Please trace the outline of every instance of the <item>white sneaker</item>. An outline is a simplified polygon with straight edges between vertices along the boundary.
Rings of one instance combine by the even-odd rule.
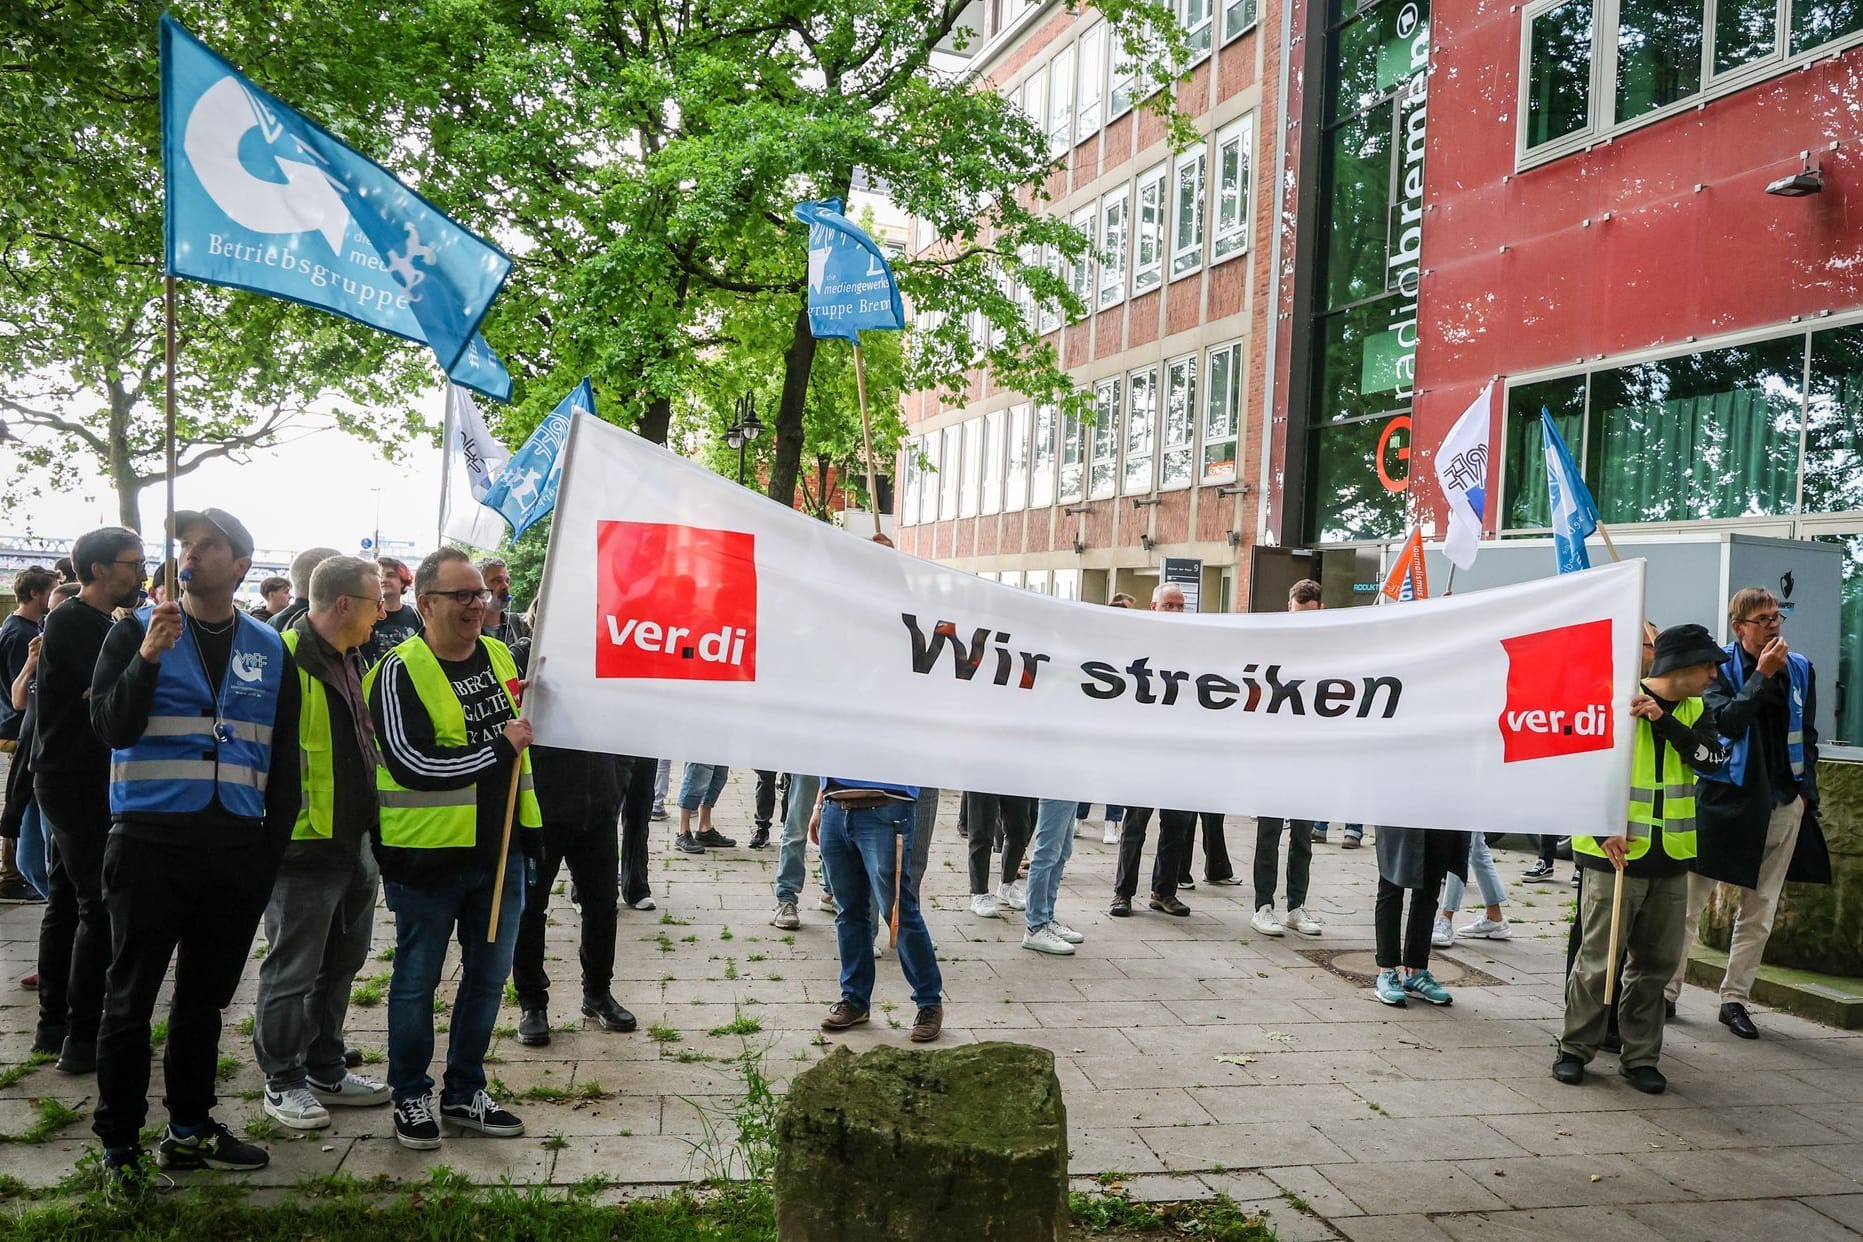
[[[1260,933],[1273,937],[1281,937],[1284,933],[1284,928],[1274,917],[1272,905],[1263,905],[1257,909],[1251,920],[1251,926]]]
[[[1102,840],[1103,844],[1111,845],[1119,843],[1121,836],[1121,825],[1109,822],[1105,825]]]
[[[974,915],[981,917],[990,918],[998,917],[999,911],[996,897],[990,893],[972,894],[970,901],[970,912]]]
[[[838,914],[839,908],[831,893],[824,892],[816,903],[819,910],[832,914]]]
[[[316,1099],[326,1106],[362,1107],[381,1105],[391,1102],[392,1094],[387,1084],[367,1078],[352,1071],[346,1073],[341,1081],[334,1084],[326,1084],[307,1079],[308,1087]]]
[[[632,903],[632,908],[638,911],[654,911],[657,907],[655,901],[649,896]]]
[[[782,901],[777,904],[776,910],[771,922],[771,926],[784,930],[797,930],[800,926],[796,903],[792,901]]]
[[[1011,883],[1000,886],[996,894],[998,901],[1012,910],[1019,911],[1026,909],[1026,892],[1022,881],[1018,880]]]
[[[1456,933],[1451,921],[1448,917],[1440,916],[1433,923],[1431,942],[1434,947],[1444,948],[1452,946]]]
[[[1055,932],[1054,925],[1050,923],[1036,930],[1026,932],[1022,940],[1022,947],[1042,953],[1056,955],[1071,955],[1075,952],[1074,945]]]
[[[268,1088],[264,1091],[263,1112],[287,1128],[306,1131],[326,1128],[331,1122],[330,1114],[308,1087],[297,1087],[277,1093]]]
[[[1284,927],[1289,928],[1304,936],[1317,937],[1323,933],[1323,923],[1300,907],[1289,911],[1283,922]]]
[[[1469,938],[1500,940],[1511,940],[1511,928],[1505,917],[1497,921],[1488,919],[1485,914],[1461,928],[1457,934]]]
[[[1086,937],[1081,933],[1064,924],[1057,921],[1051,921],[1046,925],[1048,930],[1052,931],[1062,939],[1071,944],[1078,944],[1083,943]]]

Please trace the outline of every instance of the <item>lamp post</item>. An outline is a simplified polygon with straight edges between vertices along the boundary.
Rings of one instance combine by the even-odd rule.
[[[745,476],[747,447],[759,438],[765,427],[755,411],[753,396],[746,394],[739,398],[736,408],[736,418],[726,432],[726,445],[739,451],[737,479],[738,485],[743,485]]]

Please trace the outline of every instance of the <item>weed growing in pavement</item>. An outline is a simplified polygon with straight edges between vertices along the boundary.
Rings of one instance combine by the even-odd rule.
[[[647,1033],[652,1040],[658,1043],[678,1043],[683,1039],[681,1032],[674,1028],[663,1024],[654,1024],[649,1027]]]
[[[711,1028],[709,1034],[716,1036],[734,1035],[747,1036],[759,1033],[762,1029],[761,1020],[738,1013],[731,1022],[717,1027]]]
[[[0,1070],[0,1089],[8,1088],[15,1084],[38,1068],[57,1059],[52,1053],[34,1052],[24,1061]]]
[[[358,979],[352,987],[350,999],[352,1005],[368,1007],[381,1004],[385,997],[386,990],[391,978],[390,974],[384,972]]]
[[[56,1099],[47,1097],[33,1101],[35,1121],[23,1131],[12,1134],[0,1133],[0,1144],[36,1145],[47,1141],[63,1129],[79,1120],[82,1115],[79,1110]]]

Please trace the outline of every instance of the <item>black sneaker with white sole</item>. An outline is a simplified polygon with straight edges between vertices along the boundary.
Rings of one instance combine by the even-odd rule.
[[[176,1170],[211,1168],[249,1172],[269,1165],[269,1153],[263,1148],[236,1138],[224,1124],[210,1120],[189,1135],[179,1134],[172,1123],[166,1129],[157,1149],[157,1162],[162,1168]]]
[[[395,1138],[402,1146],[416,1150],[433,1150],[441,1147],[441,1133],[439,1123],[433,1111],[430,1096],[424,1094],[397,1100],[394,1105],[393,1118]]]
[[[499,1106],[482,1088],[475,1095],[471,1101],[459,1104],[441,1103],[441,1117],[447,1122],[461,1128],[474,1130],[492,1137],[515,1137],[524,1134],[524,1123],[513,1114]]]

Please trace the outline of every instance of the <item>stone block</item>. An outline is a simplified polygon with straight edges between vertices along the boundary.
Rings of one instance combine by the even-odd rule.
[[[797,1077],[778,1117],[775,1179],[778,1231],[781,1242],[924,1242],[953,1238],[1063,1242],[1068,1229],[1066,1115],[1051,1051],[1010,1043],[983,1043],[924,1053],[883,1046],[858,1056],[842,1048]]]

